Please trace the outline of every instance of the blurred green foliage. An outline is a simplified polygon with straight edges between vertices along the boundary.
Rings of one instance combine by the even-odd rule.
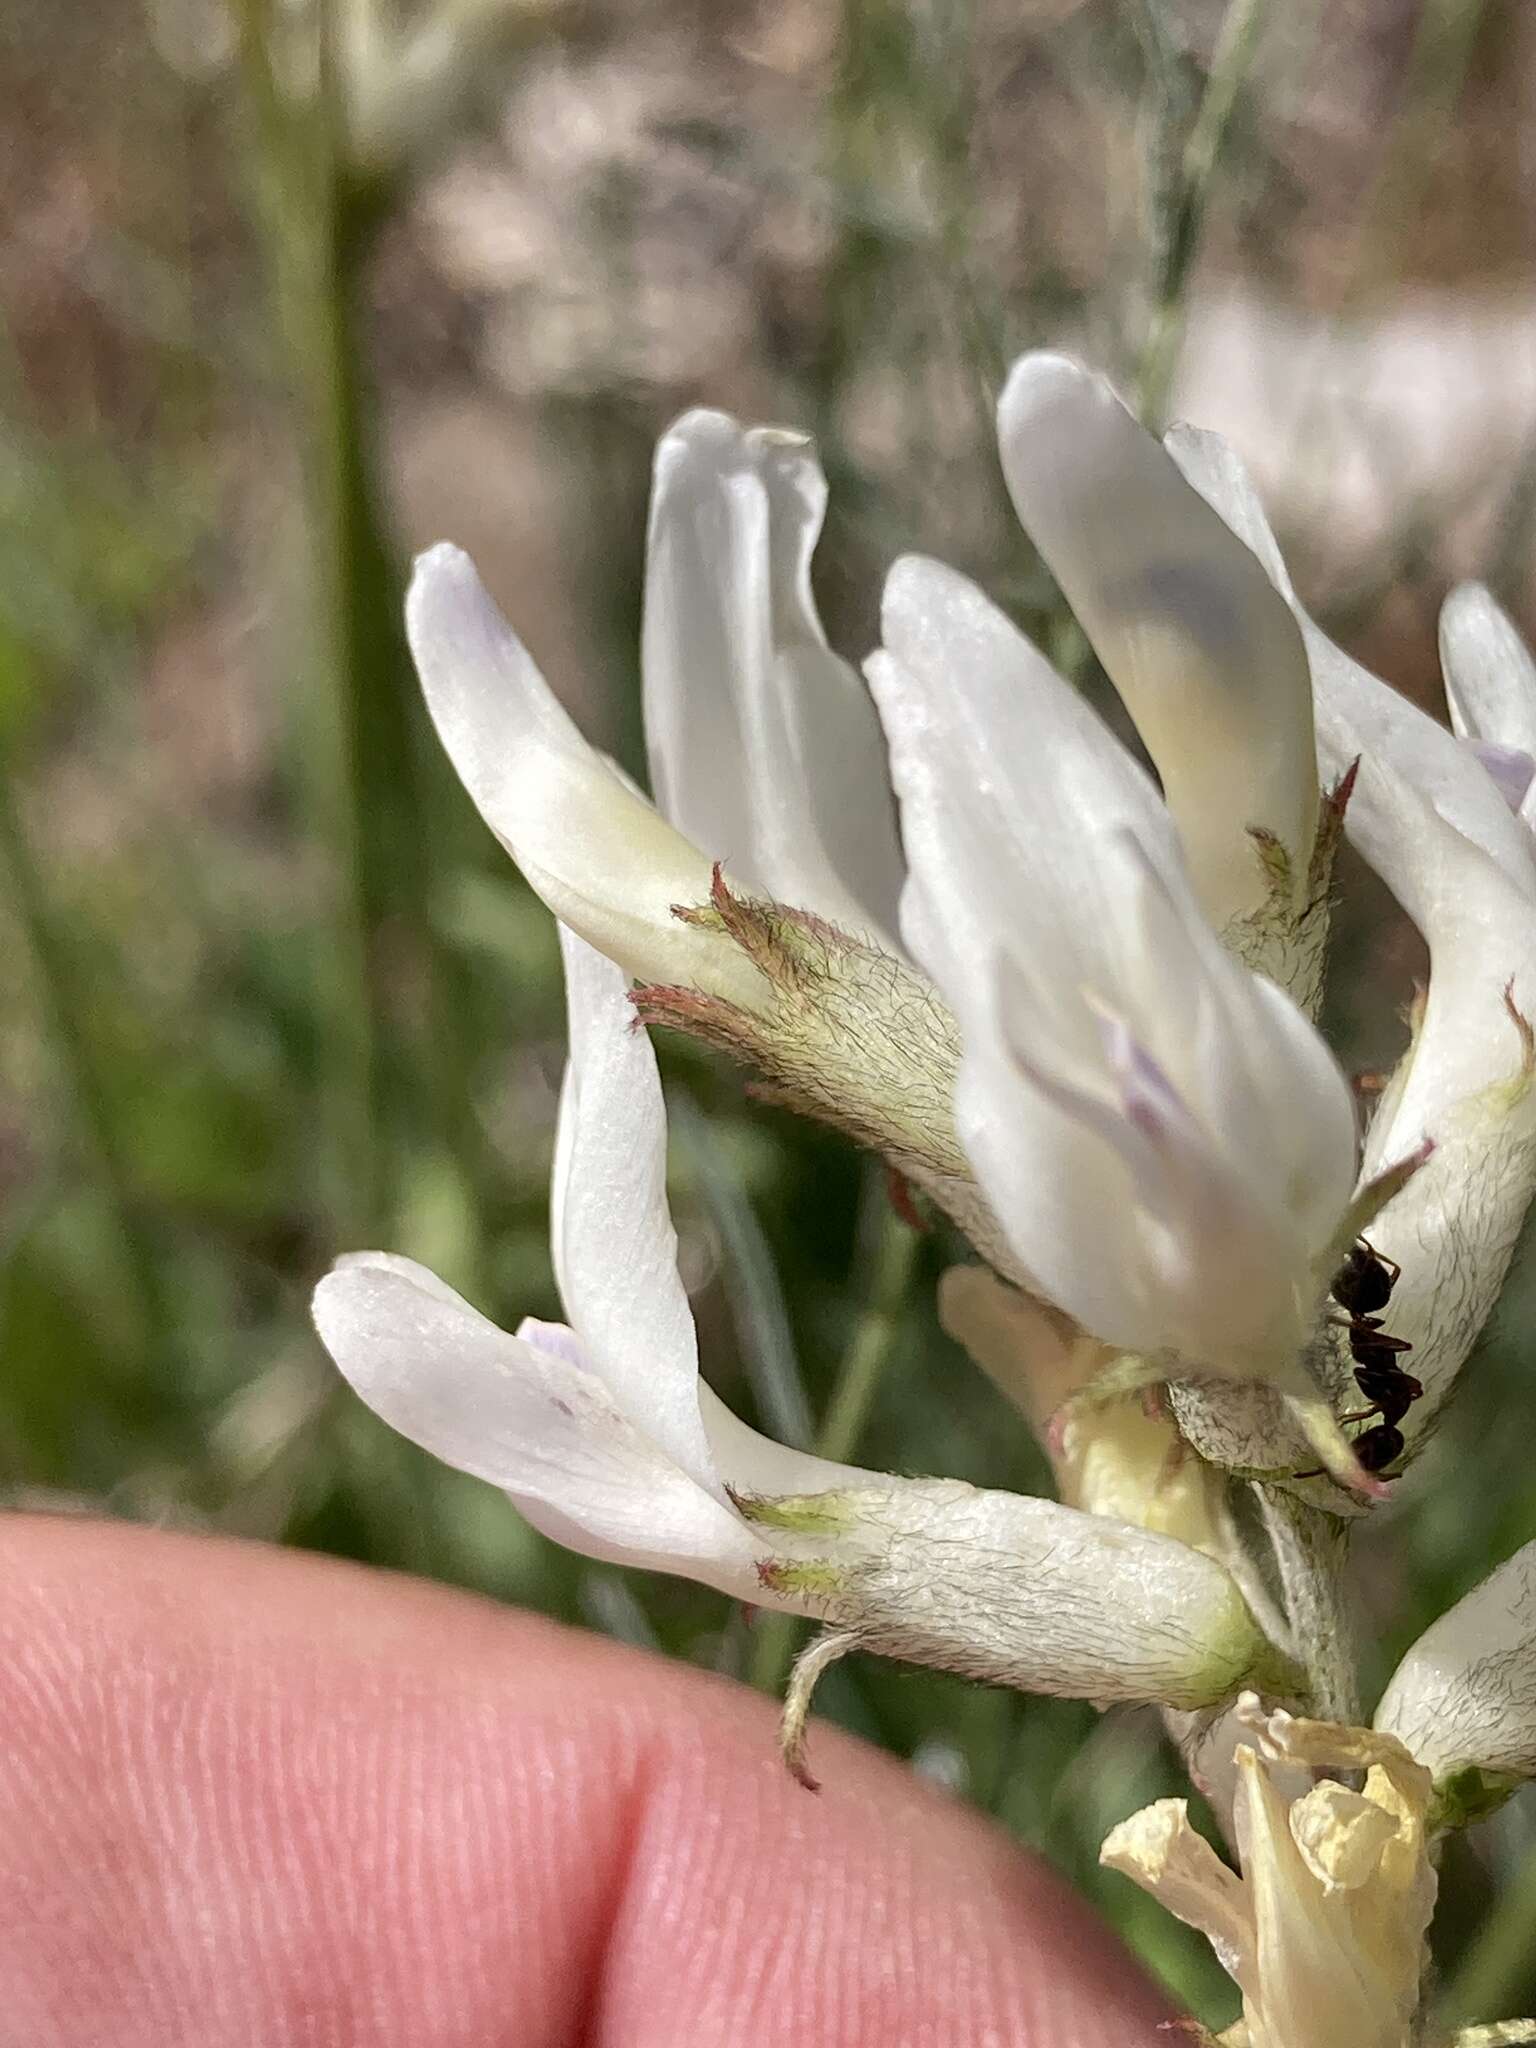
[[[1063,0],[1021,11],[850,0],[839,9],[738,7],[640,29],[595,4],[519,11],[509,45],[396,154],[363,158],[340,45],[295,89],[264,5],[47,8],[38,0],[0,25],[16,138],[0,169],[6,259],[0,407],[0,903],[9,972],[0,988],[0,1470],[10,1501],[242,1532],[432,1574],[744,1676],[782,1663],[757,1626],[699,1588],[587,1566],[537,1539],[493,1491],[444,1470],[389,1433],[340,1386],[307,1327],[307,1291],[337,1251],[378,1242],[426,1259],[499,1319],[556,1312],[543,1213],[562,1020],[553,929],[476,820],[431,742],[399,632],[404,539],[422,523],[396,428],[447,394],[487,433],[507,422],[560,509],[562,583],[524,623],[600,678],[581,715],[639,771],[635,637],[648,444],[670,413],[693,396],[791,416],[817,428],[835,494],[818,573],[837,637],[865,645],[881,564],[900,545],[928,545],[975,568],[1092,688],[1082,643],[1006,515],[989,447],[991,393],[1016,346],[1072,334],[1160,409],[1201,261],[1261,245],[1304,294],[1309,194],[1271,116],[1336,57],[1321,18],[1277,52],[1263,41],[1265,9]],[[825,1418],[889,1233],[882,1178],[827,1136],[747,1101],[737,1074],[677,1043],[662,1049],[675,1111],[674,1197],[709,1375],[736,1408],[801,1441]],[[1094,1860],[1107,1825],[1181,1781],[1155,1723],[854,1660],[828,1675],[818,1706],[950,1782],[1054,1858],[1201,2011],[1231,2004],[1204,1947]],[[1524,1410],[1536,1263],[1524,1258],[1438,1443],[1364,1545],[1374,1677],[1449,1602],[1536,1529]],[[489,349],[496,291],[438,257],[503,140],[490,226],[512,233],[538,108],[528,81],[557,82],[549,152],[581,130],[581,95],[660,94],[624,149],[570,167],[560,235],[599,280],[607,357],[584,311],[538,375],[521,346],[544,302],[503,293],[511,341]],[[863,1462],[1038,1489],[1047,1472],[1025,1430],[936,1328],[931,1286],[950,1246],[920,1245],[857,1443]],[[1513,10],[1429,1],[1376,12],[1407,52],[1384,58],[1386,120],[1339,208],[1403,252],[1403,164],[1430,210]],[[1480,1955],[1503,2011],[1536,1997],[1536,1832],[1522,1801],[1455,1850],[1457,1908],[1441,1930],[1449,1966]],[[1368,876],[1348,872],[1332,1016],[1346,1059],[1389,1058],[1415,955]],[[1353,569],[1356,626],[1446,580],[1418,524],[1397,555]],[[746,298],[717,375],[660,347],[722,278]],[[443,460],[469,519],[515,503],[530,475],[478,476]],[[659,301],[659,364],[633,341],[644,289]],[[703,278],[669,267],[694,232],[713,241]],[[1504,1892],[1499,1954],[1478,1948],[1484,1907]],[[1378,238],[1355,261],[1380,291]]]

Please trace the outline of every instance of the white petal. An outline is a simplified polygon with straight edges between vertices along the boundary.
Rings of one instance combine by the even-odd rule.
[[[1277,591],[1294,607],[1294,589],[1282,553],[1245,464],[1228,441],[1218,433],[1180,421],[1164,435],[1164,447],[1185,478],[1257,559]]]
[[[1453,729],[1462,738],[1491,742],[1529,756],[1536,755],[1536,664],[1516,629],[1485,587],[1468,583],[1453,590],[1441,611],[1440,646]]]
[[[1378,1114],[1369,1136],[1368,1167],[1408,1154],[1426,1137],[1449,1141],[1445,1119],[1463,1103],[1493,1086],[1514,1080],[1521,1065],[1521,1039],[1503,999],[1507,987],[1521,1010],[1536,1017],[1536,893],[1518,889],[1490,856],[1453,826],[1426,796],[1384,762],[1375,765],[1372,780],[1378,818],[1402,850],[1405,904],[1430,947],[1431,973],[1428,1001],[1402,1084],[1388,1110]],[[1412,1181],[1397,1201],[1408,1202],[1414,1188]]]
[[[1017,812],[1004,770],[1005,735],[994,745],[963,690],[928,689],[889,655],[875,655],[867,667],[888,736],[911,869],[902,904],[902,935],[959,1016],[966,1045],[954,1101],[958,1134],[1036,1290],[1068,1306],[1059,1288],[1061,1267],[1079,1264],[1083,1246],[1094,1245],[1071,1308],[1095,1333],[1124,1313],[1124,1295],[1135,1283],[1124,1175],[1101,1145],[1086,1142],[1077,1122],[1015,1069],[1002,1031],[996,992],[996,963],[1012,904],[1038,893],[1047,908],[1052,900],[1048,884],[1034,892],[1024,860],[1030,816]],[[1133,805],[1150,816],[1156,799],[1133,762],[1121,755]],[[1045,860],[1057,851],[1057,835],[1042,831],[1033,842]],[[975,674],[968,644],[956,644],[957,674]],[[1044,1206],[1040,1233],[1024,1220],[1038,1202]],[[1063,770],[1079,766],[1081,757],[1063,748]],[[945,661],[941,637],[930,651],[935,664]],[[1108,790],[1095,793],[1107,809]],[[1095,924],[1091,905],[1083,924]],[[952,749],[954,766],[940,757]]]
[[[1312,672],[1319,751],[1327,778],[1337,780],[1357,758],[1362,768],[1345,819],[1352,840],[1413,916],[1415,847],[1400,842],[1392,815],[1385,816],[1370,769],[1373,762],[1385,758],[1464,835],[1483,848],[1521,885],[1536,882],[1531,843],[1480,763],[1453,735],[1339,649],[1297,605]],[[1183,430],[1169,437],[1169,449],[1192,484],[1263,560],[1279,589],[1295,601],[1263,509],[1241,463],[1216,435]]]
[[[893,930],[901,864],[878,724],[859,675],[828,649],[811,593],[810,562],[825,511],[826,483],[806,439],[762,427],[746,431],[720,412],[694,411],[680,419],[658,445],[649,531],[643,647],[645,713],[653,780],[661,809],[693,840],[775,899],[817,911],[847,929],[878,935]]]
[[[1126,1348],[1177,1348],[1193,1364],[1224,1365],[1236,1374],[1253,1370],[1299,1345],[1295,1278],[1308,1267],[1307,1245],[1201,1127],[1154,1058],[1117,1020],[1107,1028],[1110,1100],[1057,1079],[1031,1058],[1024,1034],[1032,1018],[1023,1004],[1011,1002],[1005,962],[1002,1025],[1014,1067],[1044,1097],[1072,1119],[1082,1140],[1095,1139],[1115,1158],[1129,1183],[1122,1194],[1136,1218],[1142,1285],[1133,1324],[1098,1333]],[[1021,1206],[1010,1208],[1005,1220],[1037,1244],[1050,1227],[1045,1211],[1053,1190],[1042,1180],[1026,1224]],[[1101,1234],[1090,1255],[1104,1256]]]
[[[502,1488],[535,1520],[590,1556],[693,1576],[742,1598],[758,1598],[756,1565],[764,1550],[733,1511],[688,1477],[619,1409],[611,1392],[583,1362],[571,1334],[532,1324],[520,1338],[506,1334],[413,1262],[367,1254],[340,1262],[315,1290],[314,1315],[323,1343],[360,1396],[395,1428],[446,1462]]]
[[[1410,1442],[1424,1431],[1448,1393],[1501,1289],[1536,1179],[1536,1104],[1521,1021],[1536,1018],[1536,883],[1528,837],[1484,771],[1448,732],[1360,669],[1320,670],[1320,729],[1345,730],[1362,763],[1345,828],[1421,930],[1430,949],[1430,987],[1419,1030],[1371,1124],[1363,1164],[1367,1175],[1409,1156],[1427,1138],[1435,1147],[1429,1159],[1369,1227],[1372,1245],[1403,1269],[1391,1303],[1390,1330],[1415,1349],[1405,1365],[1425,1390],[1400,1425]],[[1336,709],[1347,698],[1353,708],[1347,722]]]
[[[1517,749],[1503,746],[1495,742],[1470,740],[1466,743],[1499,790],[1509,808],[1528,824],[1532,823],[1527,804],[1536,778],[1536,757]]]
[[[1303,877],[1316,831],[1318,797],[1307,662],[1296,624],[1261,567],[1185,480],[1159,444],[1131,416],[1108,383],[1064,356],[1044,353],[1024,356],[1008,379],[998,414],[1004,468],[1019,517],[1055,576],[1130,710],[1159,771],[1204,907],[1217,924],[1262,907],[1265,887],[1248,829],[1262,826],[1280,839]]]
[[[1236,1691],[1265,1649],[1234,1584],[1220,1567],[1179,1543],[1049,1503],[943,1481],[897,1480],[781,1450],[747,1430],[706,1394],[708,1417],[724,1465],[740,1491],[813,1497],[798,1539],[792,1514],[756,1528],[689,1478],[622,1412],[569,1329],[529,1322],[509,1337],[413,1262],[370,1253],[340,1263],[315,1291],[314,1318],[326,1347],[359,1394],[397,1429],[450,1463],[503,1488],[539,1528],[589,1556],[693,1576],[735,1596],[847,1622],[871,1648],[1033,1690],[1199,1706]]]
[[[1375,1727],[1398,1736],[1439,1781],[1468,1766],[1521,1777],[1536,1775],[1536,1542],[1524,1547],[1433,1624],[1406,1654],[1387,1687],[1375,1716]]]
[[[1311,1241],[1325,1241],[1349,1192],[1355,1159],[1354,1111],[1346,1079],[1324,1041],[1289,996],[1227,955],[1183,889],[1172,884],[1124,837],[1118,846],[1126,878],[1121,888],[1123,959],[1135,962],[1146,1044],[1207,1133],[1220,1138],[1229,1160],[1259,1171],[1259,1191],[1295,1220]]]
[[[605,1382],[622,1412],[699,1484],[723,1496],[699,1415],[697,1343],[691,1310],[677,1268],[677,1242],[666,1194],[667,1131],[665,1107],[654,1052],[629,1003],[623,971],[561,925],[560,936],[566,978],[570,1049],[560,1104],[551,1192],[552,1249],[562,1301],[595,1373]]]
[[[923,834],[927,856],[913,908],[942,891],[926,941],[945,950],[962,969],[1005,939],[1049,999],[1052,984],[1079,983],[1138,1021],[1143,1008],[1159,1021],[1138,1034],[1167,1068],[1184,1098],[1225,1117],[1259,1102],[1270,1140],[1306,1148],[1309,1120],[1296,1117],[1297,1070],[1304,1076],[1302,1095],[1331,1130],[1324,1152],[1331,1163],[1351,1114],[1346,1086],[1323,1044],[1292,1004],[1228,958],[1193,901],[1167,811],[1149,780],[1080,697],[968,580],[932,562],[912,557],[895,565],[887,584],[882,626],[890,660],[872,666],[896,768],[911,786],[902,790],[904,830]],[[1063,1058],[1082,1037],[1080,1008],[1070,987],[1060,998]],[[1142,993],[1135,1006],[1115,1001],[1129,983]],[[1258,1134],[1244,1130],[1240,1148],[1250,1149]]]
[[[732,1492],[741,1495],[809,1495],[870,1484],[870,1472],[785,1446],[744,1424],[704,1381],[699,1381],[698,1400],[714,1464]]]
[[[955,1102],[959,1132],[1022,1265],[1039,1290],[1105,1341],[1143,1350],[1169,1345],[1216,1364],[1210,1345],[1251,1351],[1280,1319],[1294,1323],[1311,1251],[1331,1238],[1354,1176],[1353,1114],[1343,1075],[1294,1006],[1225,953],[1190,894],[1166,812],[1147,778],[1077,695],[970,583],[933,563],[909,559],[891,572],[884,614],[887,648],[868,669],[886,725],[912,871],[902,909],[907,942],[956,1010],[966,1045]],[[1157,1071],[1188,1116],[1156,1118],[1135,1077]]]
[[[884,647],[868,668],[884,724],[913,874],[902,904],[903,933],[944,992],[991,990],[994,956],[1006,942],[1057,1021],[1050,1052],[1069,1078],[1098,1074],[1098,1061],[1078,1062],[1077,1049],[1084,1039],[1080,983],[1107,997],[1119,981],[1122,859],[1109,866],[1090,852],[1124,836],[1175,886],[1183,888],[1176,840],[1165,808],[1148,777],[1081,698],[967,579],[933,561],[912,556],[896,563],[887,580],[882,615]]]
[[[690,985],[749,1005],[763,1000],[762,978],[729,940],[678,921],[672,908],[708,900],[711,862],[643,801],[585,742],[486,592],[468,556],[444,543],[419,556],[407,603],[407,631],[434,724],[453,764],[487,822],[550,909],[639,980]]]
[[[1484,850],[1520,889],[1536,892],[1536,865],[1531,838],[1480,761],[1446,729],[1337,648],[1315,625],[1306,632],[1314,670],[1320,752],[1331,773],[1341,774],[1357,759],[1362,764],[1346,816],[1346,829],[1352,841],[1418,923],[1419,849],[1396,832],[1396,809],[1383,793],[1373,767],[1387,762],[1462,835]]]
[[[995,1014],[961,1017],[966,1041],[955,1092],[956,1130],[1030,1288],[1064,1310],[1102,1342],[1120,1349],[1157,1348],[1166,1338],[1166,1318],[1149,1292],[1131,1177],[1123,1161],[1076,1113],[1017,1067]]]

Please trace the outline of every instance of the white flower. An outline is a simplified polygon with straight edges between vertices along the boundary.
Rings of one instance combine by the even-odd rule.
[[[861,677],[828,648],[811,593],[810,562],[825,512],[826,483],[806,436],[769,428],[744,429],[725,414],[697,409],[678,420],[657,446],[648,536],[642,651],[645,721],[653,784],[659,808],[692,840],[728,860],[747,887],[891,946],[902,869],[880,728]]]
[[[565,933],[572,1053],[561,1106],[553,1194],[554,1263],[570,1326],[525,1322],[514,1337],[500,1330],[413,1261],[373,1252],[342,1260],[316,1291],[315,1318],[324,1343],[357,1391],[391,1424],[450,1463],[502,1487],[538,1529],[586,1555],[689,1575],[739,1598],[820,1616],[841,1631],[840,1641],[1030,1689],[1106,1699],[1158,1699],[1189,1707],[1222,1699],[1273,1658],[1232,1581],[1219,1565],[1176,1541],[1055,1504],[943,1481],[903,1480],[839,1465],[777,1446],[739,1423],[699,1379],[695,1331],[678,1272],[665,1192],[665,1115],[653,1054],[632,1023],[621,972]]]
[[[825,645],[808,576],[825,503],[825,481],[804,439],[700,410],[683,417],[658,446],[649,531],[642,660],[651,768],[664,817],[582,738],[459,550],[443,544],[420,557],[406,609],[409,637],[440,739],[481,812],[546,905],[636,980],[647,1021],[683,1030],[756,1069],[761,1089],[873,1146],[949,1212],[979,1247],[995,1256],[1001,1245],[953,1133],[950,1102],[957,1051],[953,1021],[890,936],[902,871],[883,737],[863,679]]]
[[[1385,1690],[1375,1717],[1376,1727],[1398,1736],[1433,1774],[1439,1791],[1465,1799],[1470,1808],[1536,1774],[1536,1542],[1525,1546],[1433,1624],[1406,1654]],[[1455,1787],[1450,1782],[1466,1772],[1488,1781],[1483,1787]]]
[[[738,947],[722,936],[676,918],[673,907],[704,904],[711,890],[711,861],[670,825],[586,742],[547,685],[525,647],[503,620],[465,553],[444,543],[419,556],[407,603],[407,630],[434,724],[455,768],[483,816],[546,904],[568,925],[642,981],[686,984],[752,1007],[765,995],[761,977]]]
[[[1318,825],[1319,800],[1306,655],[1296,623],[1258,564],[1128,412],[1108,383],[1062,355],[1035,352],[1015,364],[999,406],[999,432],[1004,471],[1016,509],[1120,693],[1158,770],[1199,901],[1218,929],[1266,910],[1274,872],[1260,861],[1255,832],[1283,848],[1290,869],[1286,908],[1300,914]]]
[[[698,410],[683,417],[658,445],[648,541],[642,657],[647,735],[659,813],[581,737],[460,550],[441,544],[419,557],[407,605],[407,631],[437,732],[477,806],[536,891],[558,916],[643,982],[696,989],[755,1011],[766,999],[762,977],[737,944],[672,912],[708,901],[712,863],[723,862],[738,887],[809,911],[846,931],[889,947],[902,868],[878,722],[859,675],[828,649],[811,596],[809,565],[825,506],[825,481],[804,438],[772,429],[744,430],[723,414]]]
[[[1425,1845],[1430,1773],[1391,1735],[1262,1712],[1251,1695],[1240,1707],[1253,1739],[1238,1749],[1234,1827],[1242,1875],[1237,1877],[1190,1824],[1183,1800],[1161,1800],[1115,1828],[1104,1844],[1100,1860],[1131,1877],[1186,1923],[1202,1931],[1243,1994],[1243,2020],[1222,2038],[1224,2048],[1408,2048],[1420,1996],[1437,1881]],[[1359,1792],[1330,1776],[1308,1787],[1305,1772],[1313,1768],[1366,1772]]]
[[[1364,1146],[1366,1174],[1432,1141],[1432,1156],[1370,1224],[1370,1243],[1403,1269],[1390,1302],[1389,1329],[1414,1347],[1406,1366],[1425,1388],[1400,1425],[1411,1446],[1442,1404],[1497,1298],[1536,1180],[1536,1107],[1530,1020],[1536,1019],[1536,843],[1475,751],[1341,652],[1298,606],[1273,536],[1241,464],[1216,437],[1176,428],[1168,442],[1187,475],[1254,551],[1297,613],[1312,662],[1320,752],[1334,775],[1360,762],[1345,829],[1421,931],[1430,949],[1430,984],[1408,1048],[1378,1106]],[[1520,752],[1536,721],[1536,686],[1528,656],[1485,600],[1463,594],[1449,608],[1444,637],[1450,697],[1463,730]]]
[[[911,873],[902,902],[903,936],[959,1017],[964,1048],[955,1100],[960,1138],[1032,1289],[1116,1350],[1163,1355],[1166,1370],[1267,1379],[1298,1393],[1309,1389],[1296,1358],[1313,1326],[1355,1182],[1356,1145],[1349,1087],[1325,1045],[1288,997],[1225,952],[1190,888],[1172,821],[1150,780],[1078,695],[969,582],[935,563],[909,558],[887,580],[882,648],[868,667],[889,740]]]

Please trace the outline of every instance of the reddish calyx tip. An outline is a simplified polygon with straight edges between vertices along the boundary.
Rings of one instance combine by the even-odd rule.
[[[931,1227],[918,1208],[911,1183],[899,1169],[887,1164],[887,1188],[890,1204],[898,1218],[910,1228],[921,1234],[929,1234]]]
[[[1373,1474],[1366,1472],[1363,1467],[1357,1467],[1357,1473],[1348,1482],[1350,1489],[1369,1499],[1380,1502],[1391,1499],[1393,1491],[1391,1482]]]

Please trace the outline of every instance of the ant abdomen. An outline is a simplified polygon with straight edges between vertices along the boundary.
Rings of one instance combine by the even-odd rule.
[[[1382,1422],[1363,1432],[1354,1440],[1353,1449],[1360,1464],[1367,1473],[1379,1473],[1400,1456],[1405,1447],[1405,1440],[1401,1431],[1393,1424]]]

